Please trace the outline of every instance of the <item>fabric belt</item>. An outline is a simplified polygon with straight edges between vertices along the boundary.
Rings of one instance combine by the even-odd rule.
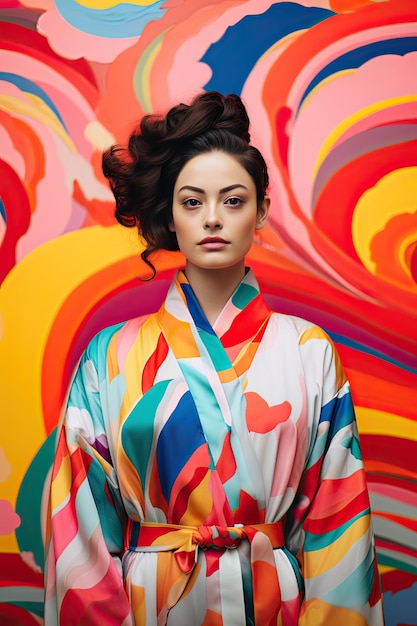
[[[197,562],[198,550],[225,550],[236,549],[242,540],[248,540],[251,545],[251,562],[255,624],[280,624],[280,616],[281,596],[273,549],[285,547],[283,522],[266,523],[225,527],[213,525],[200,527],[134,521],[129,519],[126,535],[126,550],[138,552],[172,552],[183,581],[181,585],[177,586],[178,593],[171,597],[169,609],[180,599],[190,576]]]

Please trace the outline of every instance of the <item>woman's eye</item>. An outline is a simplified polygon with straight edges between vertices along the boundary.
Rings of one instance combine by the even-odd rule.
[[[243,204],[243,200],[241,198],[237,197],[231,197],[226,200],[226,204],[228,204],[231,206],[238,206],[242,204]]]
[[[191,198],[184,200],[182,203],[185,207],[192,208],[199,206],[200,204],[199,200],[195,198]]]

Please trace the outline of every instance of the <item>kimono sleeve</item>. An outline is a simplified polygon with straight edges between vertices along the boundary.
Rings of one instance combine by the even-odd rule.
[[[117,478],[113,467],[106,434],[106,426],[103,414],[98,368],[99,360],[96,342],[92,342],[82,357],[70,390],[64,421],[58,432],[57,447],[52,470],[47,531],[45,570],[45,626],[65,625],[98,624],[131,626],[132,622],[129,602],[122,581],[120,557],[123,547],[123,509],[117,487]]]
[[[314,379],[314,387],[322,392],[316,395],[315,419],[312,426],[309,453],[296,499],[288,518],[290,532],[289,547],[298,558],[305,587],[305,594],[300,614],[299,626],[333,626],[338,623],[353,626],[382,626],[384,623],[379,574],[377,568],[368,491],[361,453],[356,421],[349,384],[345,376],[336,350],[330,339],[323,333],[324,337],[313,340],[307,350],[308,362],[314,364],[318,372],[308,372]],[[313,355],[310,351],[318,349],[321,363],[317,368],[317,353]]]

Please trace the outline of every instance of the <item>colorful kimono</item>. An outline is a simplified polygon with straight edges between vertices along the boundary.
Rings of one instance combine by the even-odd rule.
[[[271,312],[261,295],[256,281],[250,269],[212,327],[208,323],[183,272],[179,272],[159,312],[103,330],[91,341],[82,358],[71,387],[65,419],[60,431],[52,474],[46,577],[45,625],[167,626],[336,626],[382,626],[383,620],[379,581],[376,565],[367,489],[349,387],[332,342],[320,328],[298,318]]]

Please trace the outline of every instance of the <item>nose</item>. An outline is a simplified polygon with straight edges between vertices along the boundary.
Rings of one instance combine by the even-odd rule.
[[[204,228],[208,230],[215,229],[220,229],[222,226],[221,216],[220,215],[217,206],[213,204],[207,207],[207,211],[205,215]]]

